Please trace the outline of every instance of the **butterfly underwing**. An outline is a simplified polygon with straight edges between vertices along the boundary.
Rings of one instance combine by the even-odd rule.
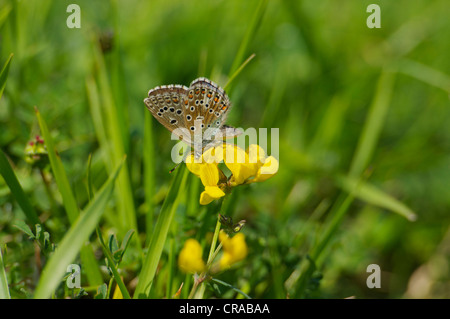
[[[224,138],[232,138],[243,132],[230,126],[224,124],[231,106],[230,101],[225,91],[215,83],[206,78],[202,77],[194,80],[189,87],[182,85],[162,85],[150,90],[147,97],[144,102],[151,113],[158,121],[172,133],[177,135],[179,139],[190,145],[196,150],[196,157],[200,156],[202,151],[220,144]]]

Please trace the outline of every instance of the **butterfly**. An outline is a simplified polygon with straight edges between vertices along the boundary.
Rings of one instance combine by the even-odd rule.
[[[240,135],[242,131],[224,124],[231,106],[230,100],[225,91],[214,82],[204,77],[200,77],[191,82],[189,87],[177,84],[157,86],[148,92],[148,97],[144,99],[144,103],[155,119],[181,140],[193,147],[196,158],[200,156],[202,152],[221,143],[224,138],[231,138]]]

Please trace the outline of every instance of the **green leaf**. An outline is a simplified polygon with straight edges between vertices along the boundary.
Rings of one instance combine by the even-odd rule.
[[[254,38],[259,26],[261,23],[265,10],[267,6],[268,0],[261,0],[258,5],[256,9],[253,17],[248,26],[246,33],[243,38],[237,53],[236,53],[229,75],[230,79],[235,78],[235,71],[239,70],[244,67],[246,63],[240,67],[239,67],[242,63],[248,47],[252,39]],[[228,91],[230,90],[229,86],[231,81],[225,85],[228,87]],[[253,55],[248,59],[247,64],[249,59],[253,58]]]
[[[6,81],[8,76],[10,64],[11,60],[12,60],[13,54],[11,54],[3,67],[3,68],[0,74],[0,98],[1,98],[6,85]]]
[[[35,108],[36,116],[37,116],[43,138],[48,151],[48,154],[51,166],[59,191],[60,191],[65,209],[71,223],[73,223],[77,218],[79,214],[79,209],[74,196],[71,189],[70,184],[61,160],[59,154],[55,148],[54,143],[49,131],[46,123],[37,108]]]
[[[79,215],[79,208],[74,196],[61,159],[54,145],[54,141],[49,132],[48,127],[44,119],[41,115],[37,108],[35,108],[36,115],[39,123],[45,144],[47,148],[50,163],[55,179],[57,185],[60,192],[67,215],[71,224],[73,224]],[[82,263],[87,267],[85,269],[91,284],[98,283],[101,279],[101,275],[98,269],[98,264],[96,268],[94,264],[96,260],[90,247],[82,246],[82,254],[81,252]]]
[[[29,236],[30,239],[34,239],[36,238],[31,229],[24,221],[20,220],[18,220],[12,225],[17,228]]]
[[[445,91],[448,94],[450,94],[450,76],[436,69],[424,64],[408,59],[404,59],[399,62],[399,72],[406,74]]]
[[[3,260],[1,249],[0,250],[0,299],[8,299],[12,298],[10,296],[7,278]]]
[[[98,238],[101,244],[101,246],[107,260],[107,265],[112,273],[113,277],[117,284],[121,292],[124,299],[129,299],[131,298],[122,280],[115,264],[114,258],[111,254],[110,250],[107,248],[105,244],[99,228],[98,226],[96,230]]]
[[[111,253],[113,253],[119,250],[119,248],[117,238],[115,234],[111,234],[109,237],[109,249]]]
[[[125,252],[128,246],[129,242],[135,231],[133,230],[129,230],[125,235],[123,240],[122,241],[121,245],[121,249],[124,253]]]
[[[374,98],[370,107],[369,112],[359,139],[356,151],[352,161],[349,173],[350,176],[355,177],[360,176],[367,167],[375,149],[384,123],[386,119],[386,115],[390,104],[394,83],[395,74],[389,70],[383,70],[383,71],[379,78]]]
[[[337,181],[338,185],[346,191],[349,192],[353,192],[354,196],[364,201],[379,207],[381,207],[396,213],[406,218],[411,221],[418,219],[416,215],[411,209],[401,202],[378,188],[365,181],[345,176],[338,176]]]
[[[93,45],[93,55],[98,73],[98,91],[96,91],[96,86],[91,82],[89,85],[94,97],[93,101],[99,105],[94,106],[102,108],[97,111],[99,117],[101,117],[104,127],[97,130],[103,129],[102,136],[102,140],[106,136],[106,140],[100,142],[108,143],[108,146],[100,145],[110,155],[105,159],[111,163],[106,165],[109,169],[117,164],[128,149],[128,129],[126,126],[124,106],[115,101],[113,91],[110,84],[108,69],[105,64],[104,57],[98,45],[97,40]],[[119,234],[125,233],[125,230],[132,229],[137,229],[136,210],[134,204],[133,192],[130,180],[130,175],[127,165],[125,165],[118,177],[118,183],[116,191],[117,197],[121,199],[118,202],[118,212],[120,223],[116,226],[120,229]],[[141,250],[139,235],[134,238],[137,250]]]
[[[180,165],[172,182],[171,186],[162,206],[149,246],[148,252],[146,257],[140,274],[139,279],[133,298],[146,298],[149,294],[156,271],[168,233],[169,228],[185,187],[187,176],[189,171],[185,168],[185,165]]]
[[[37,240],[39,240],[42,232],[42,226],[40,224],[36,224],[35,226],[36,232],[36,236],[35,236]]]
[[[123,160],[118,166],[93,199],[84,210],[80,216],[70,228],[54,253],[50,258],[43,271],[36,289],[34,296],[35,299],[49,298],[60,282],[60,278],[64,275],[68,265],[72,263],[84,243],[98,224],[99,221],[105,210],[105,208],[113,191],[115,182],[118,174],[123,164]]]
[[[107,286],[104,282],[104,284],[100,285],[97,290],[97,294],[94,297],[94,299],[106,299],[107,297]]]
[[[30,202],[28,198],[25,194],[6,156],[2,150],[0,150],[0,173],[11,191],[12,194],[21,208],[30,224],[40,224],[40,221],[36,212]]]

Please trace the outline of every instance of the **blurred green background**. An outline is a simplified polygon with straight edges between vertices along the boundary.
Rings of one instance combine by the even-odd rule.
[[[149,89],[162,84],[188,84],[197,77],[206,76],[223,87],[232,71],[252,54],[256,55],[234,80],[227,91],[233,104],[227,123],[241,128],[255,127],[280,128],[279,173],[267,181],[233,190],[233,204],[228,213],[236,220],[246,219],[244,230],[250,254],[239,265],[217,277],[257,298],[347,298],[450,298],[450,292],[450,74],[450,40],[449,4],[447,0],[425,1],[284,0],[174,1],[26,1],[0,0],[0,65],[13,53],[6,86],[0,104],[0,148],[6,153],[23,188],[57,244],[69,226],[50,170],[46,169],[48,189],[38,171],[24,161],[24,147],[40,131],[34,111],[35,105],[47,121],[79,205],[87,203],[86,176],[88,157],[92,154],[92,175],[97,188],[103,183],[109,171],[103,142],[96,130],[99,124],[89,96],[89,82],[101,73],[94,47],[100,43],[113,101],[119,115],[117,127],[111,127],[122,137],[139,234],[143,244],[148,238],[145,225],[156,221],[145,217],[149,209],[156,217],[172,177],[168,172],[174,165],[170,159],[170,151],[174,144],[165,128],[151,119],[152,144],[145,143],[146,108],[143,102]],[[12,224],[24,215],[0,176],[0,236],[11,293],[14,298],[23,298],[32,293],[38,277],[33,243]],[[193,236],[206,242],[205,232],[213,232],[217,210],[198,206],[199,182],[190,176],[190,187],[171,233],[175,247],[165,249],[161,265],[171,261],[170,252],[179,251],[185,239]],[[297,276],[304,262],[325,236],[327,229],[333,229],[315,261],[317,267],[302,286]],[[366,191],[356,192],[342,218],[334,219],[331,213],[352,189],[352,182],[361,177]],[[367,6],[375,2],[381,7],[381,29],[371,29],[366,26]],[[66,6],[75,2],[81,7],[81,29],[68,29]],[[125,281],[130,288],[140,269],[131,252],[123,264]],[[366,285],[368,264],[378,264],[381,269],[381,289],[369,289]],[[153,185],[146,184],[143,166],[145,154],[151,154]],[[111,214],[100,223],[105,232],[119,232]],[[164,274],[160,272],[153,297],[164,297]],[[208,296],[233,297],[236,292],[224,290],[221,295],[211,290]],[[185,277],[178,271],[173,284],[175,292]],[[116,192],[111,205],[122,200]],[[49,189],[53,193],[55,204],[48,195]],[[98,250],[95,237],[91,245]],[[153,195],[151,204],[145,200]],[[106,142],[113,138],[107,133]]]

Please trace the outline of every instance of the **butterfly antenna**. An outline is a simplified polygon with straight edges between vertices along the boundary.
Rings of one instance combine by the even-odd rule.
[[[171,173],[174,171],[175,171],[175,169],[179,166],[181,162],[177,164],[175,164],[177,165],[168,172]]]
[[[170,170],[169,173],[171,173],[183,162],[185,162],[187,157],[190,153],[189,152],[185,152],[187,153],[183,155],[183,159],[178,163],[177,163],[175,167]]]

